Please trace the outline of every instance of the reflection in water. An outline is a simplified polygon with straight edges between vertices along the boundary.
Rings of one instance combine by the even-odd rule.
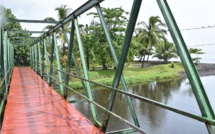
[[[136,99],[132,99],[132,102],[135,108],[139,121],[141,125],[141,128],[152,134],[201,134],[208,133],[204,124],[194,120],[177,114],[150,104],[140,101]],[[187,79],[177,79],[161,82],[152,82],[148,84],[140,85],[134,85],[129,86],[129,92],[152,99],[157,101],[171,106],[180,109],[193,113],[197,115],[201,115],[199,110],[191,88]],[[126,97],[125,95],[117,93],[116,99],[114,105],[113,111],[117,114],[129,121],[133,122],[130,112],[128,105],[127,107]],[[97,90],[93,91],[95,101],[106,108],[110,90],[102,90]],[[206,77],[201,77],[212,104],[212,106],[215,106],[215,101],[211,94],[215,94],[215,91],[210,87],[213,87],[213,80],[215,76],[210,76]],[[111,116],[108,127],[108,131],[117,130],[121,129],[128,128],[124,123]],[[85,102],[86,103],[73,104],[76,108],[82,112],[85,116],[92,120],[90,111],[89,104]],[[104,112],[97,108],[98,113],[98,117],[101,122],[104,117]],[[81,99],[79,96],[71,94],[69,99]]]

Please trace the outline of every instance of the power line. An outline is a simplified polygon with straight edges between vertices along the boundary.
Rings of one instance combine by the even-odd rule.
[[[206,29],[215,28],[215,23],[214,25],[202,26],[203,27],[190,28],[184,29],[180,29],[180,31],[184,31],[197,30]],[[168,29],[168,31],[169,31],[169,30]]]
[[[210,25],[206,26],[207,27],[204,26],[196,28],[191,28],[185,29],[181,29],[181,31],[185,31],[194,30],[207,29],[211,28],[215,28],[215,25],[210,26]]]
[[[202,44],[190,46],[186,46],[189,47],[193,47],[206,46],[210,46],[215,45],[215,43],[211,43],[207,44]]]

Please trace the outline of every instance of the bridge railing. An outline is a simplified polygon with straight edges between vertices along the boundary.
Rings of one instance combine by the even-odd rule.
[[[54,83],[51,83],[54,81],[59,83],[60,92],[66,100],[68,93],[68,89],[79,95],[83,98],[90,102],[90,107],[94,124],[99,127],[101,127],[102,131],[105,132],[107,127],[110,115],[112,115],[117,118],[124,122],[135,130],[144,133],[148,133],[141,129],[139,123],[136,113],[131,101],[131,97],[148,103],[174,112],[191,118],[199,121],[204,122],[210,134],[215,134],[215,130],[214,128],[215,122],[215,118],[213,110],[206,94],[203,86],[189,53],[185,43],[172,13],[168,4],[166,0],[157,0],[158,4],[174,42],[189,80],[200,110],[202,114],[201,116],[195,115],[179,109],[174,108],[159,102],[134,94],[129,93],[127,87],[126,83],[122,74],[126,57],[130,46],[131,40],[139,11],[140,7],[142,3],[142,0],[134,0],[130,15],[129,22],[125,34],[124,42],[119,60],[116,55],[108,29],[103,15],[100,6],[101,0],[90,0],[76,10],[67,17],[52,28],[31,44],[30,55],[31,62],[31,66],[41,77],[46,78],[50,86]],[[97,10],[98,15],[100,19],[101,25],[104,30],[105,34],[112,56],[117,67],[112,86],[103,85],[90,80],[87,69],[81,36],[79,29],[78,21],[77,17],[79,16],[94,6]],[[112,112],[116,93],[120,93],[127,96],[127,101],[134,123],[133,124]],[[69,49],[67,66],[66,71],[63,71],[60,62],[57,42],[55,30],[61,29],[64,33]],[[90,83],[96,84],[100,86],[105,87],[111,90],[111,93],[108,102],[108,106],[104,107],[100,105],[94,101],[92,93],[92,89]],[[84,90],[86,95],[81,94],[75,90],[69,87],[69,77],[80,78]],[[74,37],[76,33],[77,44],[80,54],[82,66],[83,76],[82,75],[74,54],[73,50],[74,42]],[[96,107],[98,107],[106,112],[104,119],[101,124],[98,120]],[[69,39],[63,26],[68,23],[71,22],[71,28],[70,37]],[[77,76],[70,73],[71,64],[72,60],[74,62],[74,66],[77,72]],[[118,90],[119,82],[121,81],[124,90]],[[53,67],[54,58],[56,59],[57,65],[56,69]],[[48,54],[47,46],[49,46],[51,49]],[[58,78],[54,77],[55,74]]]
[[[1,29],[0,34],[0,75],[1,73],[0,78],[0,123],[3,123],[2,122],[4,112],[4,108],[7,100],[8,93],[10,81],[11,78],[14,65],[14,49],[12,44],[11,44],[6,31],[3,31],[3,29]],[[1,127],[1,124],[0,125]]]

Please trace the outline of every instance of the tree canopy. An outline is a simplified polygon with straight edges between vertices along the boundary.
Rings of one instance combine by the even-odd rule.
[[[21,39],[13,38],[14,37],[30,37],[30,34],[22,33],[8,33],[8,37],[9,37],[11,42],[14,44],[17,42],[19,42],[18,44],[14,45],[14,59],[15,65],[17,65],[28,66],[30,62],[29,61],[29,48],[28,44]],[[4,27],[5,30],[8,31],[16,31],[24,30],[20,24],[19,22],[9,22],[7,21],[5,26]],[[17,19],[15,15],[12,13],[11,9],[9,9],[2,7],[5,16],[7,20],[12,19]],[[30,41],[30,39],[29,39],[25,41]]]
[[[151,16],[148,21],[142,21],[138,23],[131,43],[126,62],[128,63],[134,60],[134,56],[138,55],[143,64],[141,65],[143,66],[145,61],[148,61],[150,55],[157,58],[162,60],[166,63],[170,58],[177,57],[177,53],[175,47],[171,42],[167,41],[166,36],[167,32],[165,29],[165,24],[161,20],[159,16]],[[106,37],[105,33],[102,26],[100,22],[99,16],[97,12],[91,12],[86,15],[92,16],[93,20],[88,24],[79,24],[81,36],[83,42],[87,65],[88,69],[93,68],[96,66],[101,65],[102,69],[106,69],[111,68],[115,66],[112,54],[108,43]],[[112,42],[114,48],[117,56],[119,58],[123,44],[126,28],[128,23],[128,19],[129,12],[126,12],[123,8],[120,7],[116,8],[102,8],[103,13]],[[21,40],[19,44],[14,46],[15,50],[15,63],[29,65],[29,46],[24,45],[27,43]],[[64,63],[67,61],[67,52],[66,41],[64,33],[61,28],[56,31],[57,37],[62,43],[62,47],[60,47],[61,62]],[[57,11],[58,21],[60,21],[66,18],[73,9],[67,7],[67,5],[62,5],[54,9]],[[19,22],[8,22],[4,28],[7,30],[23,30]],[[16,33],[12,33],[8,36],[12,39],[10,40],[15,42],[19,40],[12,37],[30,37],[30,34]],[[7,19],[16,19],[16,16],[12,13],[11,9],[4,8],[4,12]],[[77,42],[77,38],[75,35],[73,51],[77,59],[81,58],[78,52]],[[70,22],[64,26],[65,33],[70,33]],[[49,29],[53,28],[53,25],[48,25],[43,29]],[[43,20],[56,20],[52,17],[48,17]],[[63,63],[63,67],[67,66]]]
[[[157,47],[157,46],[162,43],[159,43],[165,39],[166,32],[165,28],[164,30],[165,25],[161,20],[159,16],[151,16],[148,21],[148,23],[147,23],[144,21],[139,22],[138,25],[139,26],[143,26],[136,29],[137,34],[136,36],[137,40],[140,44],[140,49],[139,53],[141,58],[139,59],[143,62],[142,67],[143,67],[145,59],[145,56],[148,55],[147,62],[149,58],[149,55],[153,54],[152,53],[153,47]]]

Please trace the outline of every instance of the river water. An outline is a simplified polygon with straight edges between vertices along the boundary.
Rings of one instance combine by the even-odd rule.
[[[199,122],[195,120],[169,111],[155,106],[153,106],[135,99],[132,99],[141,127],[144,130],[151,134],[207,134],[207,130],[204,123]],[[202,115],[201,114],[189,83],[187,79],[177,79],[161,82],[152,82],[148,84],[138,85],[129,85],[129,92],[143,96],[166,104],[173,107],[198,115]],[[132,118],[126,101],[125,95],[117,94],[115,102],[113,111],[122,117],[132,122]],[[215,111],[215,88],[215,81],[214,83],[215,76],[207,76],[205,77],[201,77],[204,86],[214,111]],[[107,102],[110,92],[109,90],[101,90],[95,89],[93,92],[94,98],[96,102],[104,106],[107,106]],[[130,128],[124,123],[111,116],[108,127],[108,131]],[[92,120],[89,106],[87,102],[76,104],[72,105],[83,113],[87,117]],[[104,112],[99,109],[97,109],[99,120],[102,120],[104,116]],[[71,92],[69,98],[70,100],[77,99],[82,99],[77,95],[73,95]]]

